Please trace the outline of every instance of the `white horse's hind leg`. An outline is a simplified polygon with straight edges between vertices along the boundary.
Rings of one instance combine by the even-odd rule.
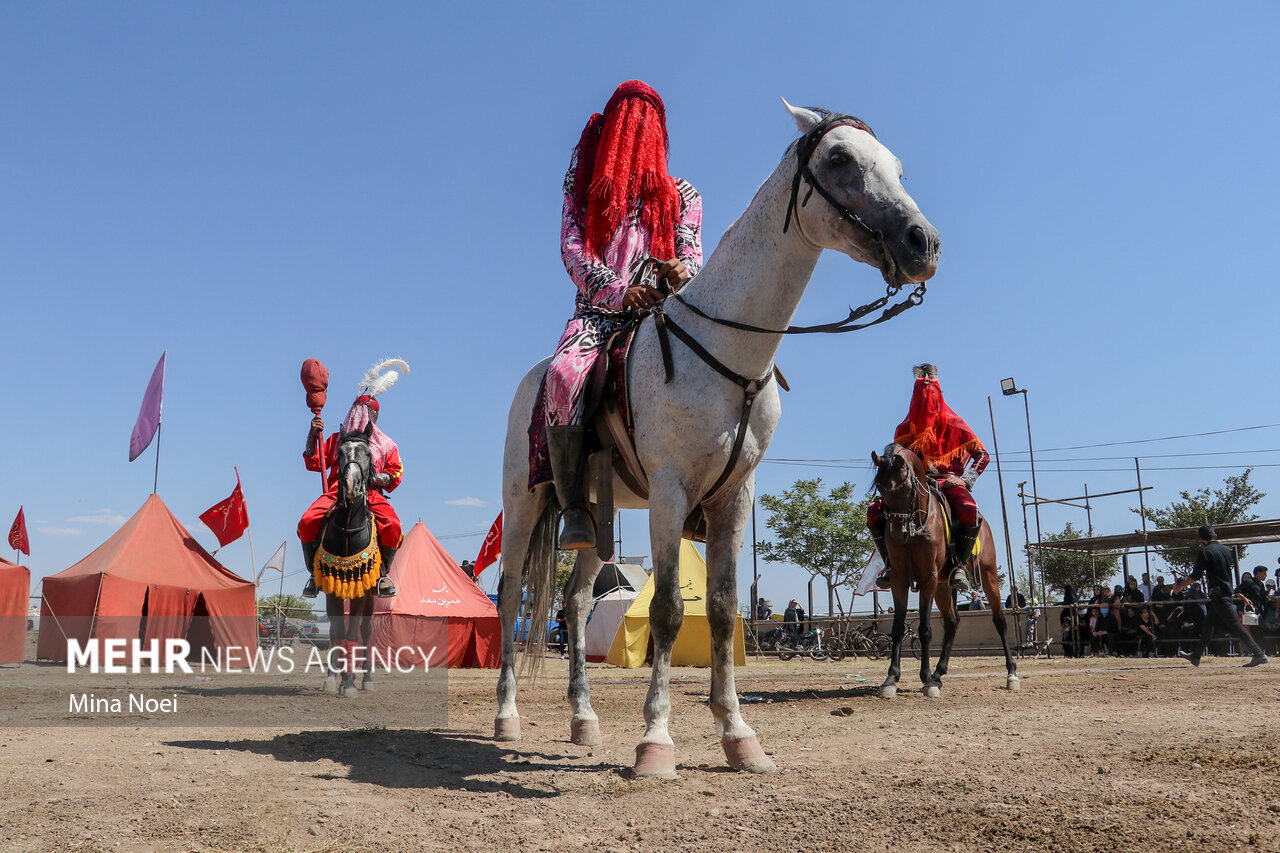
[[[654,593],[650,607],[650,627],[653,640],[653,656],[651,682],[644,708],[646,731],[636,750],[635,775],[669,779],[676,777],[674,745],[669,732],[670,705],[669,686],[672,645],[683,621],[683,602],[679,588],[679,557],[682,525],[689,508],[688,497],[677,476],[668,469],[651,476],[650,519],[651,545],[654,562]]]
[[[602,565],[595,549],[578,551],[575,569],[565,592],[566,614],[570,663],[568,695],[573,712],[571,720],[571,739],[573,743],[583,745],[598,745],[601,741],[599,722],[590,702],[590,690],[586,675],[585,644],[585,628],[593,598],[594,583]]]
[[[708,580],[707,587],[707,614],[711,634],[712,670],[710,706],[717,723],[728,762],[734,769],[760,773],[774,772],[777,768],[763,751],[755,733],[742,719],[737,695],[734,668],[735,633],[738,617],[736,575],[737,560],[750,510],[754,483],[751,477],[726,506],[707,511],[708,530],[707,553]]]
[[[520,722],[516,702],[517,687],[514,633],[522,596],[522,572],[532,533],[540,515],[549,498],[549,486],[543,485],[530,494],[526,489],[508,488],[504,508],[502,549],[503,559],[498,602],[503,634],[501,669],[497,687],[498,710],[494,723],[494,738],[499,741],[515,741],[521,738]]]

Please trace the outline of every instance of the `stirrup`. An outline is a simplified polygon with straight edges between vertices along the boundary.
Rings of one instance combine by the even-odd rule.
[[[302,592],[303,598],[313,599],[318,596],[319,591],[313,577],[309,577]]]
[[[952,589],[960,591],[969,591],[972,587],[963,566],[957,566],[951,573],[948,580],[948,584]]]
[[[563,528],[558,539],[558,550],[580,550],[596,548],[596,540],[594,520],[584,506],[567,507],[562,513]]]
[[[377,597],[385,598],[396,597],[397,591],[389,576],[383,576],[378,579],[376,590]]]

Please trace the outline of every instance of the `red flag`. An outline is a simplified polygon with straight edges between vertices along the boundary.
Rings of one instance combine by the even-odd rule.
[[[473,571],[477,577],[482,571],[497,560],[501,550],[502,528],[502,513],[500,512],[491,527],[483,543],[476,559]]]
[[[9,545],[29,557],[30,556],[28,535],[25,524],[24,512],[21,506],[19,511],[11,527],[8,538]]]
[[[199,516],[200,520],[213,531],[218,540],[220,547],[228,544],[243,535],[249,525],[246,503],[242,491],[237,468],[237,484],[230,496],[226,499],[218,503]]]

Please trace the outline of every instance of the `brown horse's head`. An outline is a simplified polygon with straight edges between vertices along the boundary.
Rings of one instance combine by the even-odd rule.
[[[876,469],[872,485],[880,494],[885,513],[888,532],[896,541],[904,541],[915,532],[915,525],[906,523],[916,511],[923,515],[927,509],[928,493],[925,484],[926,470],[924,464],[914,452],[895,443],[885,446],[883,455],[872,452],[872,462]]]

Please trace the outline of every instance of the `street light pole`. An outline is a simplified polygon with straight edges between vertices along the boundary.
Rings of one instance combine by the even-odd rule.
[[[1027,389],[1018,389],[1012,377],[1001,380],[1002,395],[1007,396],[1021,394],[1024,398],[1024,408],[1027,426],[1029,452],[1031,471],[1031,482],[1033,489],[1033,503],[1037,535],[1037,542],[1043,541],[1039,513],[1039,499],[1034,456],[1034,451],[1030,421],[1028,396]],[[1042,602],[1047,603],[1046,593],[1043,575],[1041,575],[1041,594]],[[1030,572],[1031,550],[1028,544],[1029,573]],[[1032,584],[1030,591],[1035,590]]]
[[[1007,563],[1010,573],[1011,594],[1016,601],[1017,587],[1016,576],[1013,570],[1013,561],[1005,496],[1003,488],[1002,470],[994,421],[993,403],[990,396],[988,396],[989,412],[991,422],[993,445],[997,467],[998,482],[1000,493],[1002,514],[1004,535],[1006,546]]]

